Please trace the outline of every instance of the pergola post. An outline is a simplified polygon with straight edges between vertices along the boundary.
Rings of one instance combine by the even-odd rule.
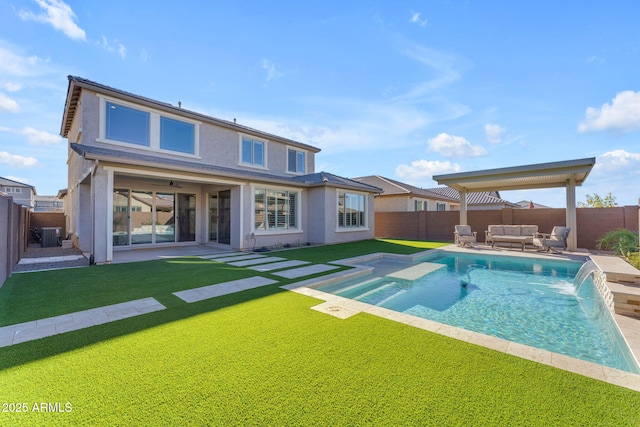
[[[463,190],[459,192],[460,196],[460,225],[467,225],[467,194],[466,190]]]
[[[571,175],[571,177],[566,184],[566,226],[571,229],[567,240],[567,249],[574,252],[577,248],[577,227],[576,204],[576,189],[575,191],[576,184],[574,175]]]

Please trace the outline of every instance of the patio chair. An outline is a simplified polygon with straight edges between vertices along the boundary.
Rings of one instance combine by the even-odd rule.
[[[472,232],[470,225],[455,225],[454,237],[455,243],[457,243],[459,247],[472,246],[477,242],[476,237],[477,232]]]
[[[540,233],[535,233],[533,240],[533,245],[537,247],[539,252],[546,251],[560,252],[556,248],[560,248],[565,251],[567,247],[566,241],[571,229],[563,226],[554,226],[550,234]]]

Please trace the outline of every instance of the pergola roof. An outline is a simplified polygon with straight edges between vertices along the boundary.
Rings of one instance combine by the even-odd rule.
[[[433,176],[433,179],[441,185],[445,185],[460,191],[470,192],[491,191],[500,191],[545,188],[564,187],[573,179],[576,186],[581,186],[595,164],[596,158],[584,158],[572,160],[501,168]]]

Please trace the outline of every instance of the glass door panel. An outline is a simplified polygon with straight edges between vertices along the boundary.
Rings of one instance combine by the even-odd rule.
[[[133,191],[131,193],[131,213],[130,218],[131,226],[131,244],[139,244],[152,243],[153,229],[153,195],[151,192]]]
[[[175,194],[171,193],[157,193],[155,201],[156,211],[156,218],[155,233],[156,243],[175,242]]]
[[[219,193],[219,208],[218,213],[219,217],[218,222],[219,226],[218,231],[218,242],[224,244],[230,244],[230,229],[231,209],[230,204],[231,200],[230,191],[226,190]]]
[[[129,191],[121,189],[114,189],[113,198],[113,229],[112,233],[113,239],[113,246],[125,246],[129,244]]]
[[[209,194],[209,242],[217,242],[218,236],[218,197],[217,193]]]
[[[191,241],[195,241],[196,228],[196,196],[193,194],[178,194],[178,220],[179,228],[178,241],[182,242]]]

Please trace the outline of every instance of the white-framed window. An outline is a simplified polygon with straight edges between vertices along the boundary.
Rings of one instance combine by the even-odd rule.
[[[287,148],[287,172],[292,173],[300,174],[304,174],[306,170],[306,152],[302,151],[291,148]]]
[[[367,213],[366,198],[365,194],[359,193],[355,193],[344,191],[338,191],[338,207],[337,211],[338,219],[338,229],[357,228],[367,228]]]
[[[191,154],[195,154],[195,124],[189,123],[163,116],[160,116],[160,148],[166,150],[177,151]]]
[[[413,210],[417,211],[428,210],[428,202],[425,200],[415,200],[415,209]]]
[[[266,149],[266,142],[264,141],[245,136],[241,136],[240,145],[240,163],[246,165],[263,168],[266,167],[265,155]]]
[[[9,193],[22,193],[22,188],[18,187],[5,187],[2,191],[8,194]]]
[[[99,95],[101,102],[101,113],[99,140],[118,145],[133,145],[139,148],[144,148],[156,151],[161,151],[184,155],[199,156],[199,122],[191,120],[164,112],[157,111],[123,101],[109,98]]]
[[[254,230],[257,232],[262,232],[290,230],[299,230],[299,214],[300,190],[275,189],[271,189],[263,187],[255,187],[253,191],[254,196],[253,205]]]
[[[106,101],[105,128],[105,139],[145,146],[150,146],[150,113],[133,108],[110,101]]]
[[[436,209],[437,207],[437,211],[446,211],[446,203],[437,202]]]

